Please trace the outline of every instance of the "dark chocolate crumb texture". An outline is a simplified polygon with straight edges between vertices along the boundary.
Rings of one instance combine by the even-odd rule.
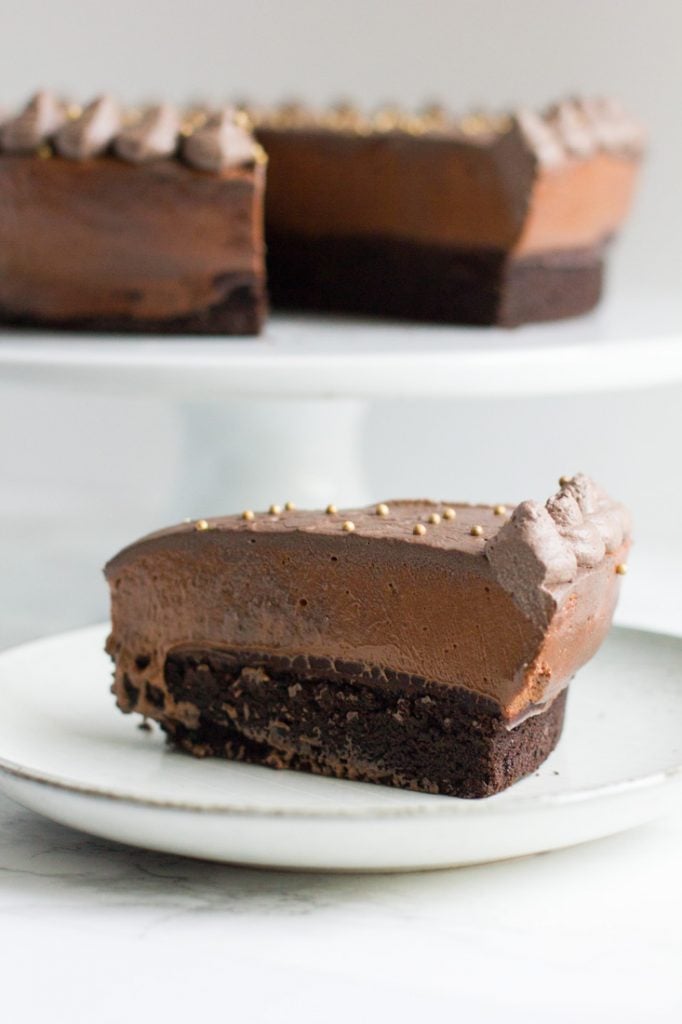
[[[416,115],[390,107],[370,117],[347,105],[321,112],[294,105],[250,112],[257,136],[269,154],[266,222],[270,292],[275,305],[458,323],[515,325],[576,315],[594,308],[601,294],[606,246],[626,219],[645,142],[641,126],[611,99],[572,99],[551,106],[541,113],[521,109],[504,115],[478,113],[458,118],[437,106]]]
[[[584,475],[562,479],[559,491],[544,505],[528,500],[515,507],[402,500],[356,510],[312,512],[274,505],[266,512],[187,522],[151,535],[124,549],[105,566],[112,597],[112,629],[106,648],[116,664],[113,688],[119,707],[157,720],[177,746],[197,756],[211,755],[442,794],[474,798],[495,793],[536,768],[552,750],[561,734],[567,685],[576,671],[595,653],[609,628],[631,538],[627,513]]]
[[[263,227],[265,156],[248,129],[244,115],[230,108],[181,112],[168,103],[138,111],[123,111],[110,96],[99,97],[83,109],[65,104],[48,92],[39,92],[19,114],[0,124],[0,323],[56,328],[171,333],[258,334],[266,312]]]

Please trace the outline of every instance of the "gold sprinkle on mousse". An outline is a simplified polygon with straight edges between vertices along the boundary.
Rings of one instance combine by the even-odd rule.
[[[423,536],[426,532],[426,527],[421,523],[416,523],[413,528],[413,534],[419,536]]]
[[[627,574],[628,570],[628,567],[626,563],[618,563],[615,568],[615,572],[619,575],[623,576]]]
[[[433,525],[439,525],[441,522],[441,518],[440,514],[436,512],[432,512],[428,518],[428,522]]]
[[[254,512],[250,509],[245,509],[241,514],[241,518],[246,521],[252,521],[256,518]]]
[[[275,516],[280,514],[282,510],[280,504],[271,504],[268,510],[269,514]]]
[[[504,516],[507,511],[507,507],[503,504],[499,504],[494,506],[493,511],[495,516]]]
[[[327,515],[335,515],[338,513],[338,509],[336,505],[332,504],[328,504],[325,511]]]
[[[379,503],[376,507],[375,511],[378,516],[385,517],[389,515],[389,509],[388,505],[384,503]]]
[[[354,522],[347,520],[342,525],[343,531],[349,533],[354,532],[356,528]]]
[[[200,531],[206,531],[210,528],[207,520],[203,519],[198,519],[195,524],[195,530]]]
[[[473,536],[479,537],[483,536],[483,528],[480,524],[476,524],[471,527],[470,534]]]
[[[446,520],[454,520],[456,517],[456,510],[450,507],[446,507],[443,512],[443,518]]]

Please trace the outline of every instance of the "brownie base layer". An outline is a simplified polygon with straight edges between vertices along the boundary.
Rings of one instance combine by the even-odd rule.
[[[362,238],[308,238],[270,230],[268,234],[268,284],[273,307],[373,315],[428,322],[515,326],[528,322],[559,319],[587,313],[599,302],[603,282],[603,248],[546,253],[541,256],[514,258],[499,250],[475,250],[423,245],[397,240]]]
[[[100,332],[107,333],[225,335],[258,335],[262,329],[267,313],[267,301],[264,287],[261,283],[244,275],[225,274],[213,282],[223,292],[223,298],[210,306],[181,317],[150,319],[131,314],[101,317],[97,316],[77,318],[46,318],[0,308],[0,323],[16,327],[37,328],[55,330]],[[131,306],[143,296],[133,289],[127,296]]]
[[[537,768],[557,744],[563,725],[566,694],[562,693],[547,710],[526,720],[509,731],[495,702],[460,688],[353,664],[301,658],[289,659],[259,654],[187,650],[170,653],[165,664],[165,684],[173,700],[197,710],[197,725],[193,729],[164,713],[165,697],[160,687],[146,686],[146,698],[173,743],[195,756],[213,756],[432,793],[471,798],[493,795]],[[136,705],[137,693],[129,692],[130,710]]]

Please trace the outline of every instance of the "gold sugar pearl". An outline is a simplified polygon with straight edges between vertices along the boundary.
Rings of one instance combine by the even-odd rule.
[[[376,506],[375,512],[379,516],[384,517],[389,515],[389,507],[385,503],[381,503]]]
[[[454,520],[456,517],[456,511],[452,508],[448,507],[443,510],[443,518],[447,520]]]
[[[285,510],[288,511],[293,511],[296,509],[296,505],[292,502],[291,501],[287,501],[284,506]]]
[[[327,515],[336,515],[338,512],[337,506],[333,504],[329,504],[325,511]]]
[[[416,523],[413,528],[413,534],[419,536],[423,536],[426,532],[426,527],[421,523]]]
[[[282,510],[280,504],[273,504],[269,507],[268,511],[270,515],[279,515]]]
[[[571,476],[566,475],[562,475],[559,479],[559,483],[562,487],[567,485],[571,483],[573,479]]]
[[[342,528],[344,532],[348,532],[349,533],[354,532],[356,528],[354,522],[347,520],[342,524]]]
[[[504,516],[507,511],[507,507],[503,504],[495,505],[493,511],[495,516]]]
[[[428,523],[435,525],[439,525],[441,522],[441,518],[440,514],[436,512],[432,512],[428,518]]]
[[[375,113],[372,120],[372,124],[375,130],[379,132],[390,132],[395,130],[399,127],[401,120],[401,112],[395,107],[390,106],[381,109]]]
[[[235,110],[234,117],[234,124],[248,131],[253,127],[251,119],[247,111],[243,109]]]
[[[483,536],[483,527],[478,524],[471,527],[470,534],[473,536],[479,537]]]
[[[241,518],[246,521],[252,521],[255,519],[255,515],[253,511],[249,509],[245,509],[241,514]]]
[[[615,568],[616,574],[623,576],[627,574],[628,570],[628,567],[626,563],[618,563]]]
[[[204,519],[199,519],[195,524],[195,530],[200,531],[205,531],[209,529],[209,523]]]
[[[459,120],[458,126],[465,135],[475,136],[484,133],[490,132],[493,126],[490,119],[486,115],[478,113],[473,113]]]

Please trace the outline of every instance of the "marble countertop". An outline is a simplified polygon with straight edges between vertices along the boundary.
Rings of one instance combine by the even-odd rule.
[[[4,1018],[13,1021],[182,1021],[229,1017],[246,1021],[398,1021],[453,1018],[472,1021],[631,1022],[679,1022],[682,1014],[682,889],[678,870],[682,854],[682,813],[622,835],[569,850],[491,865],[406,875],[338,876],[245,870],[137,850],[82,835],[40,818],[0,797],[0,965]]]

